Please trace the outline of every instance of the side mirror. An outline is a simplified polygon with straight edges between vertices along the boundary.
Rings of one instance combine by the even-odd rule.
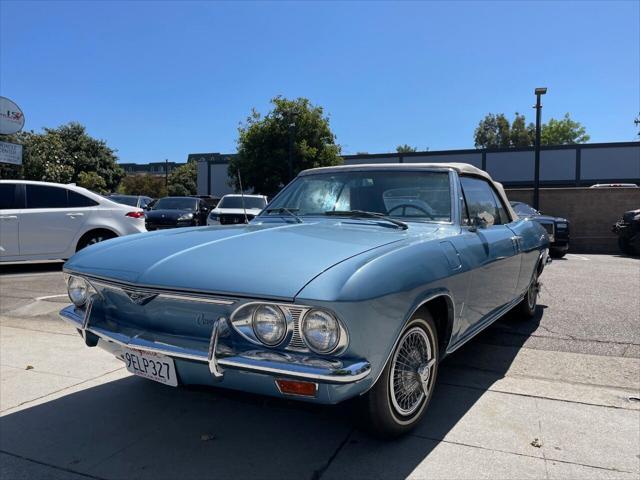
[[[470,230],[475,232],[479,229],[482,229],[487,228],[488,224],[486,220],[481,217],[477,216],[476,216],[471,219],[471,226]]]
[[[209,212],[209,208],[206,206],[202,206],[201,209],[202,212],[205,213]]]

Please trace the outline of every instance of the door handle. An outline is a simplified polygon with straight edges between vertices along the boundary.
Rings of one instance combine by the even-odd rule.
[[[14,215],[8,215],[4,216],[0,216],[0,219],[6,220],[10,220],[17,219],[18,217]]]
[[[73,211],[72,213],[68,213],[65,215],[73,218],[77,216],[83,216],[83,213],[77,212],[79,213],[75,213]]]

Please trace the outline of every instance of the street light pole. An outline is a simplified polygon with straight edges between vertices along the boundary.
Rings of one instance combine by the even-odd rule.
[[[165,188],[168,188],[168,159],[165,159]]]
[[[536,120],[535,143],[535,161],[534,184],[534,188],[533,207],[537,210],[539,210],[539,195],[540,173],[540,159],[541,125],[541,96],[547,93],[547,87],[535,88],[536,102]]]
[[[288,150],[288,181],[291,181],[293,178],[293,159],[294,137],[295,121],[291,121],[288,126],[289,147]]]

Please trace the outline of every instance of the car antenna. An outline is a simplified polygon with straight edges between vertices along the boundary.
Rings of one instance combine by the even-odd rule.
[[[246,209],[243,190],[241,176],[239,168],[237,171],[238,177],[241,196],[242,207],[244,212],[244,218],[245,222],[243,223],[247,224],[248,223],[248,219]]]

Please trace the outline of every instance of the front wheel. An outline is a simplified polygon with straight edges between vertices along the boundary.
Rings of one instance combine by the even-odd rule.
[[[405,434],[416,426],[422,418],[430,401],[437,377],[439,352],[437,331],[434,321],[427,311],[410,321],[404,330],[385,368],[374,386],[361,398],[360,406],[365,428],[377,437],[390,438]]]

